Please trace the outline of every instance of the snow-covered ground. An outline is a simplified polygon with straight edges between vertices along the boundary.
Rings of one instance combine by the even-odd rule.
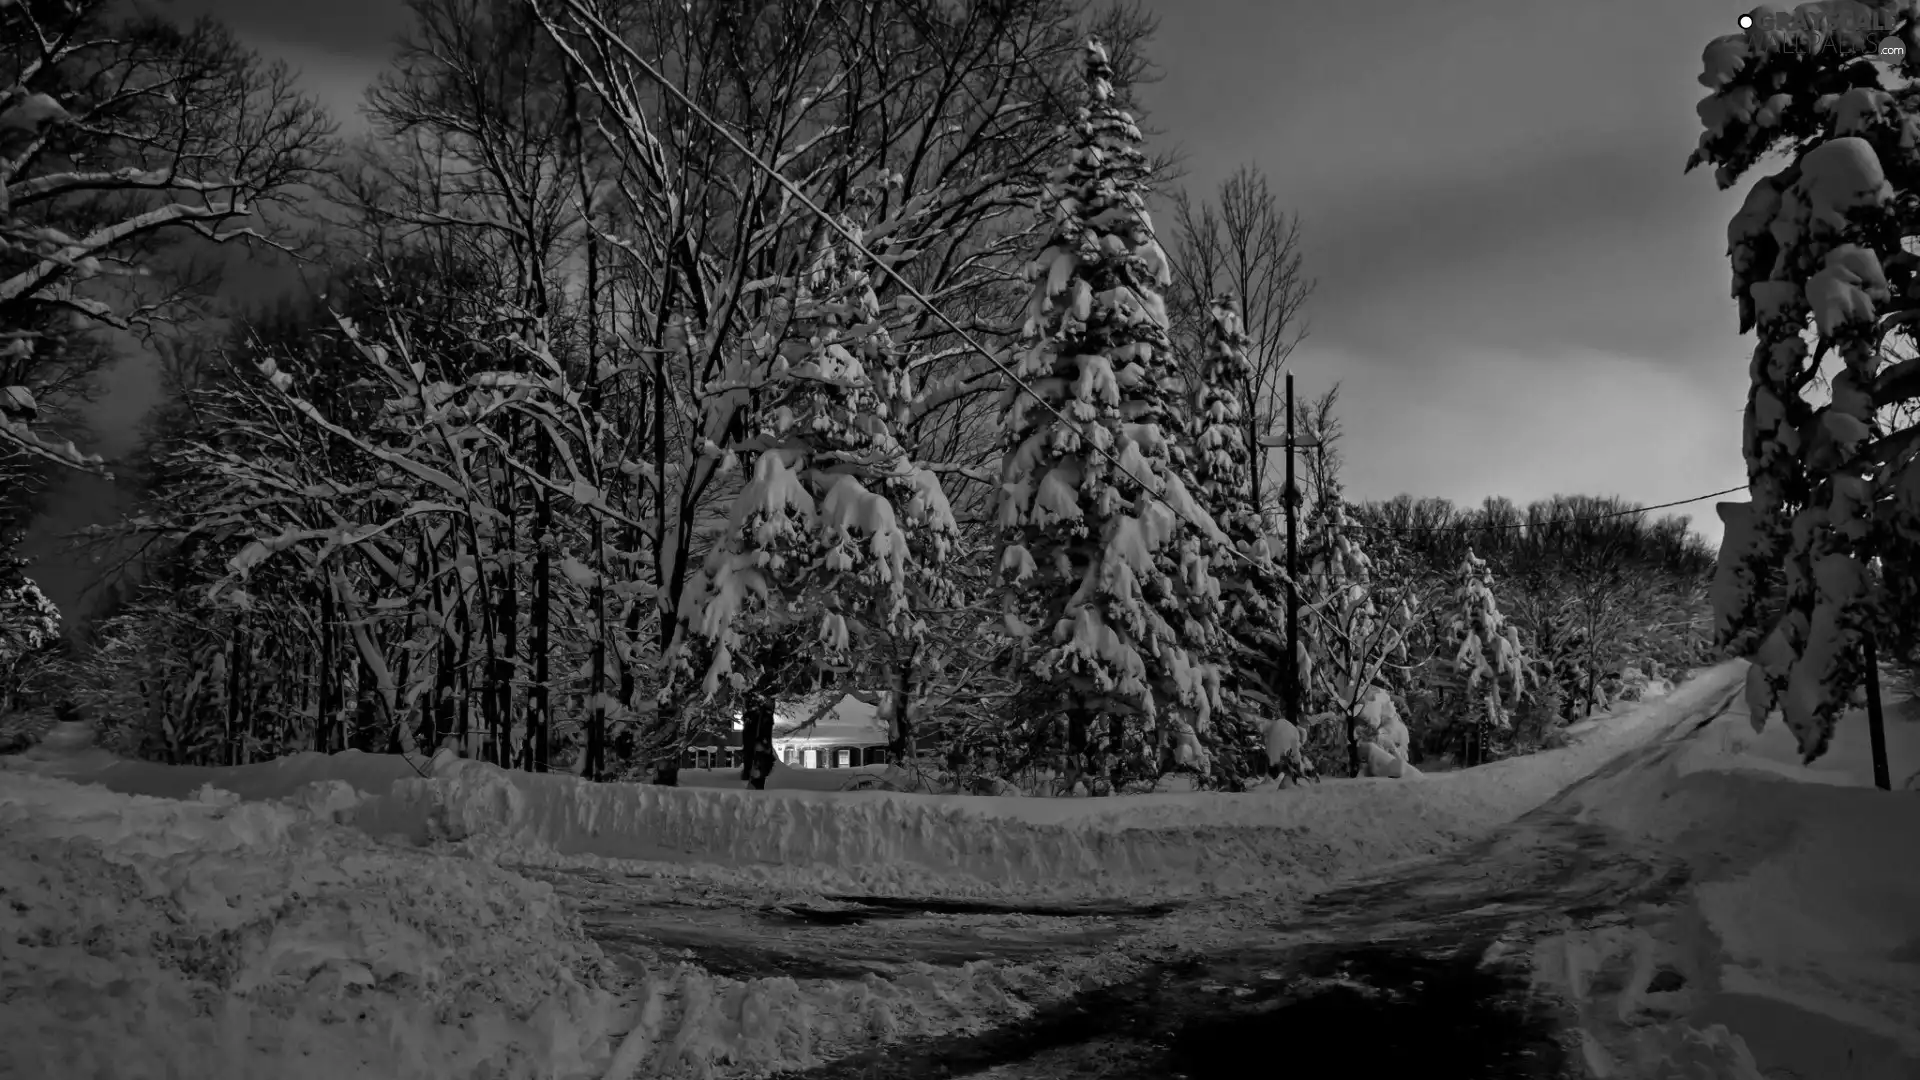
[[[1581,1003],[1593,1076],[1912,1080],[1920,1077],[1920,792],[1873,789],[1866,718],[1857,709],[1842,717],[1830,755],[1810,768],[1799,766],[1794,737],[1777,719],[1756,735],[1740,702],[1731,711],[1677,744],[1653,767],[1597,782],[1579,794],[1582,817],[1680,857],[1691,873],[1682,901],[1631,912],[1613,926],[1567,933],[1538,943],[1535,970],[1543,986]],[[1920,719],[1910,698],[1889,701],[1886,736],[1894,783],[1920,768]]]
[[[1672,714],[1714,697],[1737,677],[1734,665],[1721,665],[1661,701],[1621,714],[1566,749],[1417,780],[1345,779],[1239,796],[1200,792],[1097,798],[937,796],[881,791],[821,791],[785,786],[786,779],[811,779],[808,770],[776,770],[773,790],[757,793],[717,787],[588,784],[568,776],[512,773],[475,761],[443,760],[426,779],[395,758],[362,754],[310,755],[229,770],[185,770],[84,756],[41,764],[40,771],[131,793],[183,797],[208,782],[251,799],[281,798],[319,781],[361,793],[336,792],[337,817],[375,835],[444,842],[492,861],[546,866],[645,863],[654,872],[788,889],[994,897],[1304,895],[1353,870],[1442,851],[1542,803],[1570,782],[1659,730]]]
[[[1626,750],[1646,744],[1738,682],[1741,664],[1705,671],[1666,698],[1601,722],[1566,750],[1411,781],[1347,780],[1239,796],[1198,793],[1094,799],[942,797],[893,793],[600,786],[443,759],[424,778],[395,757],[348,754],[224,770],[182,770],[113,760],[75,748],[9,760],[0,773],[1,940],[23,943],[0,956],[0,1076],[575,1077],[740,1074],[803,1066],[879,1038],[963,1030],[1011,1018],[1138,968],[1138,951],[1120,947],[1041,962],[902,966],[858,980],[720,977],[672,955],[634,952],[611,964],[551,886],[512,872],[514,867],[567,867],[774,904],[836,890],[966,896],[1301,897],[1343,876],[1454,846],[1528,810]],[[1872,909],[1798,952],[1793,963],[1742,967],[1799,995],[1855,972],[1844,951],[1911,919],[1890,849],[1846,897],[1813,895],[1814,911]],[[1821,791],[1842,801],[1900,796],[1700,769],[1673,777],[1710,823],[1746,821],[1726,798],[1753,796],[1755,783]],[[1702,876],[1702,903],[1730,928],[1757,919],[1758,938],[1720,931],[1724,949],[1765,955],[1778,912],[1743,903]],[[1632,808],[1596,803],[1594,812],[1641,813],[1627,825],[1689,837],[1651,792],[1634,791]],[[1892,968],[1874,969],[1881,1016],[1909,1003]],[[1825,862],[1829,893],[1838,889],[1837,845],[1808,844],[1799,859]],[[1771,854],[1740,873],[1797,873]],[[1723,1000],[1745,984],[1732,974],[1716,982]],[[1903,894],[1907,908],[1871,906]]]

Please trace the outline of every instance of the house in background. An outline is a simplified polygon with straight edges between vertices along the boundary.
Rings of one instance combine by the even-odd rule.
[[[682,751],[681,767],[689,769],[739,769],[743,762],[743,749],[741,745],[744,729],[744,723],[737,719],[731,725],[732,734],[727,746],[712,744],[689,746]]]
[[[889,724],[877,714],[877,707],[843,693],[831,707],[821,711],[827,699],[816,697],[785,705],[780,708],[774,735],[775,755],[787,766],[797,768],[841,768],[888,763]]]
[[[889,727],[875,707],[843,693],[827,708],[832,692],[784,704],[777,708],[774,739],[776,758],[792,768],[844,768],[888,762]],[[687,746],[682,755],[683,769],[738,769],[743,763],[743,723],[737,719],[731,724],[732,736],[728,745]]]

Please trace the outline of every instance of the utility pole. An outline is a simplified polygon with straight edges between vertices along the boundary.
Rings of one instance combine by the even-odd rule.
[[[1884,720],[1877,660],[1877,650],[1873,634],[1870,630],[1863,641],[1867,698],[1867,704],[1872,768],[1875,786],[1883,791],[1892,789],[1885,734]]]
[[[1298,573],[1297,524],[1300,499],[1295,480],[1295,451],[1300,448],[1321,446],[1318,437],[1296,437],[1293,374],[1288,372],[1285,378],[1286,435],[1282,438],[1261,437],[1260,446],[1267,448],[1279,446],[1286,448],[1285,477],[1282,498],[1285,515],[1287,594],[1287,653],[1282,668],[1286,675],[1284,699],[1287,720],[1298,727],[1302,694],[1299,677],[1298,654],[1299,631],[1298,618],[1301,597],[1296,584]]]

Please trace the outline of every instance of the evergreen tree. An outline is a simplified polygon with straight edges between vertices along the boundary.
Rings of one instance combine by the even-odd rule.
[[[1507,621],[1500,612],[1492,589],[1493,580],[1486,561],[1468,549],[1458,570],[1459,585],[1455,597],[1460,609],[1451,626],[1459,643],[1454,662],[1456,670],[1465,674],[1465,693],[1475,708],[1475,742],[1481,762],[1485,760],[1489,727],[1504,730],[1510,727],[1509,708],[1517,705],[1526,688],[1525,662],[1517,627]],[[1511,689],[1511,705],[1500,700],[1503,679]]]
[[[1827,752],[1836,721],[1874,672],[1869,660],[1877,639],[1912,642],[1913,562],[1920,549],[1920,433],[1911,411],[1920,401],[1920,359],[1911,355],[1920,273],[1912,241],[1920,233],[1919,174],[1911,147],[1920,109],[1907,83],[1920,72],[1920,22],[1907,17],[1896,34],[1907,47],[1899,78],[1888,84],[1876,34],[1843,24],[1811,50],[1798,34],[1761,23],[1708,44],[1699,81],[1711,92],[1696,109],[1705,129],[1686,169],[1710,165],[1723,191],[1777,152],[1788,155],[1785,167],[1756,181],[1727,229],[1740,332],[1756,332],[1743,434],[1751,502],[1719,504],[1725,532],[1713,590],[1717,643],[1751,660],[1746,695],[1755,728],[1779,711],[1808,763]],[[1820,378],[1829,355],[1840,363],[1830,380]]]
[[[822,666],[848,666],[856,638],[871,630],[915,640],[924,628],[913,612],[917,601],[950,602],[942,565],[958,530],[938,478],[909,459],[892,426],[913,394],[904,355],[885,327],[864,256],[829,233],[806,271],[767,306],[767,315],[722,384],[707,387],[722,408],[736,409],[751,433],[730,454],[750,478],[733,508],[725,538],[706,559],[704,583],[668,656],[676,674],[692,676],[691,634],[706,652],[702,691],[710,698],[729,687],[740,696],[748,746],[745,779],[762,788],[772,766],[775,698],[802,688],[797,681]],[[801,620],[816,624],[817,648],[805,648],[795,633]],[[849,214],[840,223],[858,237],[860,224]],[[877,202],[880,191],[866,187],[861,202]]]
[[[1253,367],[1245,352],[1252,341],[1244,329],[1237,298],[1230,295],[1213,299],[1210,310],[1209,354],[1203,369],[1204,381],[1198,396],[1199,410],[1194,427],[1196,495],[1235,547],[1246,554],[1264,553],[1264,532],[1252,494],[1252,448],[1248,447],[1241,394],[1236,390],[1252,377]]]
[[[1090,104],[1078,110],[1072,128],[1078,144],[1050,184],[1059,206],[1053,235],[1028,272],[1034,283],[1016,372],[1032,391],[1009,389],[999,517],[1006,538],[1000,559],[1008,630],[1037,642],[1033,670],[1062,697],[1069,780],[1105,757],[1116,780],[1123,771],[1156,774],[1174,763],[1206,769],[1210,720],[1219,701],[1220,587],[1214,568],[1229,558],[1228,540],[1191,491],[1179,374],[1168,340],[1163,290],[1171,278],[1145,206],[1147,168],[1138,127],[1112,100],[1111,69],[1105,49],[1090,41],[1085,54]]]

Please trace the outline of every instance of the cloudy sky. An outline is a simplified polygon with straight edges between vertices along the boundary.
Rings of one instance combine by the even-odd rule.
[[[1727,291],[1724,225],[1739,203],[1702,172],[1680,172],[1697,135],[1699,51],[1712,36],[1734,31],[1740,0],[1469,0],[1296,4],[1259,0],[1167,0],[1155,55],[1164,77],[1144,92],[1151,125],[1186,156],[1189,187],[1207,190],[1243,162],[1263,168],[1287,208],[1300,213],[1317,290],[1309,308],[1310,338],[1293,360],[1303,396],[1341,381],[1351,496],[1441,495],[1466,504],[1497,493],[1522,503],[1556,493],[1615,494],[1650,505],[1742,484],[1739,434],[1747,367]],[[287,59],[335,112],[348,116],[406,21],[401,0],[169,0],[176,11],[221,15],[261,52]],[[100,412],[101,450],[121,453],[154,385],[129,364]],[[95,486],[78,483],[54,523],[64,528],[111,513]],[[38,569],[59,601],[72,596],[86,570],[49,559]],[[1681,509],[1716,540],[1719,526],[1710,500]]]

